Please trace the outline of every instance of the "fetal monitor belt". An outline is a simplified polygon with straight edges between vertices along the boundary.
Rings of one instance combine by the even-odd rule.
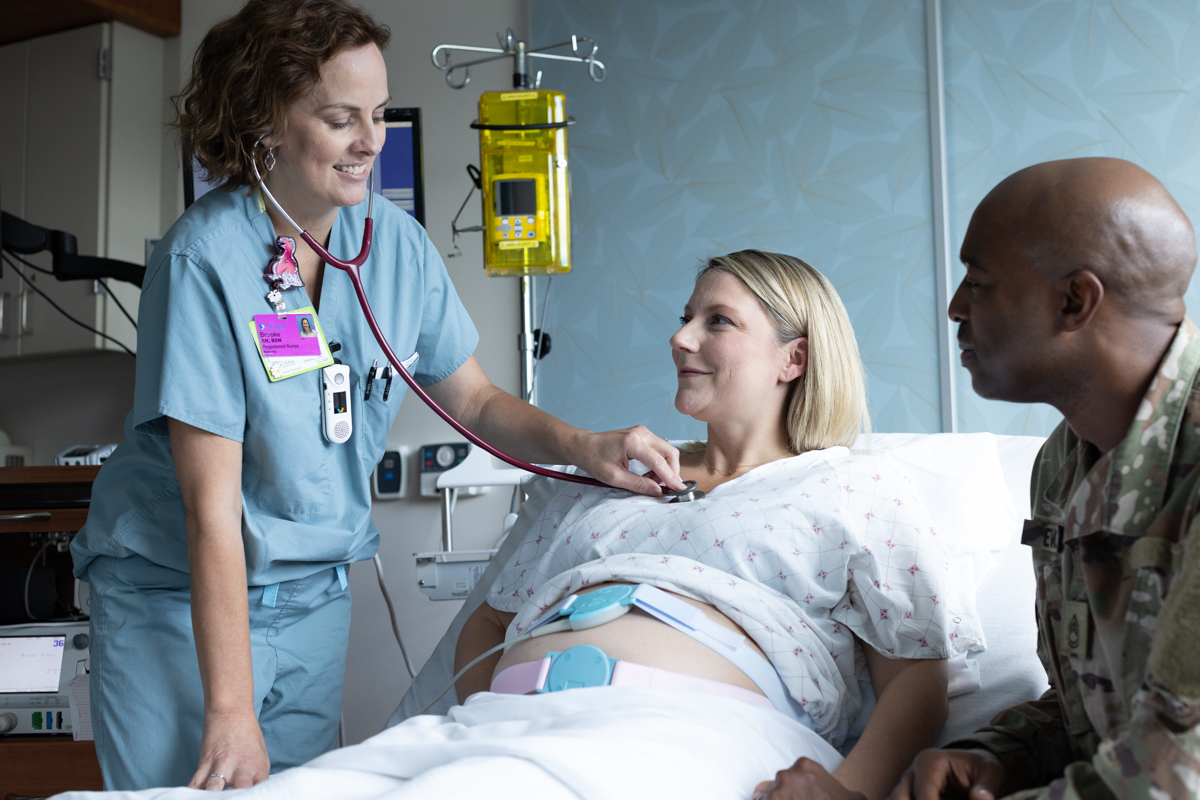
[[[673,672],[608,657],[600,648],[585,644],[572,647],[564,652],[548,652],[543,659],[511,666],[496,675],[491,684],[491,691],[496,693],[519,694],[555,692],[569,689],[608,686],[636,686],[692,690],[729,697],[765,707],[775,708],[765,696],[728,683]]]
[[[645,584],[608,586],[591,593],[571,595],[539,617],[529,629],[530,633],[547,624],[566,618],[573,630],[584,630],[610,622],[636,607],[707,646],[731,662],[755,683],[775,708],[810,728],[815,727],[811,717],[791,697],[774,667],[746,644],[745,637],[727,629],[709,619],[701,610],[655,587]]]

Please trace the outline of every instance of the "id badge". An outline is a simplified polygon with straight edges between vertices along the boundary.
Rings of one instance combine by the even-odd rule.
[[[1075,601],[1063,601],[1061,605],[1062,622],[1060,647],[1066,655],[1082,659],[1088,658],[1090,654],[1091,640],[1090,610],[1087,603]]]
[[[249,325],[269,380],[275,382],[331,365],[334,361],[315,310],[311,306],[284,313],[255,315]]]

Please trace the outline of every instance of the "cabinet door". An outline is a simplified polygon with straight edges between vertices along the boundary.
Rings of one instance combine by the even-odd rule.
[[[98,69],[100,49],[107,45],[108,25],[103,23],[28,41],[28,88],[27,93],[25,219],[34,224],[75,234],[80,255],[100,255],[105,227],[102,212],[106,200],[107,162],[102,156],[108,147],[108,83],[100,78]],[[29,298],[28,326],[21,334],[21,356],[95,349],[97,336],[65,319],[41,297]],[[37,286],[68,313],[88,326],[97,327],[99,303],[91,281],[60,282],[43,274]]]
[[[119,23],[112,23],[112,72],[110,104],[112,131],[109,150],[107,257],[144,265],[146,238],[161,236],[160,224],[164,135],[162,99],[164,95],[164,44],[161,38]],[[132,349],[136,349],[136,330],[107,295],[104,316],[105,332]],[[132,284],[109,280],[109,289],[136,321],[141,291]],[[103,346],[116,350],[116,345],[106,341]]]
[[[0,108],[5,110],[0,116],[0,208],[20,218],[24,217],[25,138],[27,75],[27,46],[24,42],[0,47]],[[0,359],[19,355],[19,338],[17,323],[19,296],[23,286],[19,278],[7,264],[0,264]]]

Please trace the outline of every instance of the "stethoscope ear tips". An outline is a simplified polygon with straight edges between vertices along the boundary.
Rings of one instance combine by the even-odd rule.
[[[683,490],[673,490],[663,486],[663,498],[669,498],[670,503],[688,502],[704,498],[707,494],[697,488],[697,482],[693,480],[684,481],[685,487]]]

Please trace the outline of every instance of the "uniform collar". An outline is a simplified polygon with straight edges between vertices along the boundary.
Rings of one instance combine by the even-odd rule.
[[[1185,318],[1172,341],[1124,439],[1110,452],[1100,455],[1095,446],[1082,440],[1072,432],[1074,450],[1050,484],[1043,500],[1054,506],[1070,491],[1070,497],[1064,517],[1064,540],[1072,540],[1101,530],[1125,536],[1141,537],[1163,507],[1167,474],[1191,389],[1200,368],[1200,332],[1190,320]]]

